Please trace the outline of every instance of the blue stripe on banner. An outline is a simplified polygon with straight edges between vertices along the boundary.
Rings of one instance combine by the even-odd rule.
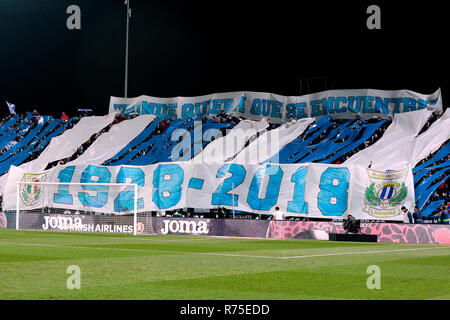
[[[203,187],[204,179],[192,178],[191,178],[189,182],[189,183],[188,187],[194,189],[201,190]]]
[[[392,198],[392,193],[393,195],[394,188],[390,187],[390,191],[389,192],[387,200],[388,198],[388,200]]]
[[[422,212],[422,217],[427,217],[431,215],[443,202],[444,204],[444,200],[439,200],[437,201],[431,202]]]
[[[380,199],[384,199],[385,194],[387,189],[387,187],[384,187],[382,190],[382,192],[380,196]]]

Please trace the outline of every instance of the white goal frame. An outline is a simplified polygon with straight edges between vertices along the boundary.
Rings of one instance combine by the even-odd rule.
[[[64,185],[84,186],[88,185],[93,186],[111,186],[130,187],[134,187],[133,212],[133,235],[137,236],[137,217],[138,195],[138,184],[124,183],[98,183],[90,182],[86,183],[64,182],[44,182],[22,181],[18,181],[16,187],[16,230],[20,230],[20,224],[19,226],[20,218],[20,209],[21,211],[20,202],[20,186],[23,185],[43,185],[41,186],[49,185],[53,186]],[[121,215],[115,214],[119,217]],[[41,207],[44,208],[44,206]]]

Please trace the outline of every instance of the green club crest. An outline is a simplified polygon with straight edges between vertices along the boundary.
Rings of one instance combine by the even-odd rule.
[[[21,199],[24,204],[28,206],[32,206],[37,204],[41,198],[42,192],[42,185],[34,184],[29,184],[24,183],[20,184],[19,193]],[[44,174],[24,174],[22,181],[25,182],[44,182],[46,175]]]
[[[362,210],[375,217],[390,217],[402,214],[400,210],[406,199],[408,194],[408,189],[404,182],[408,174],[408,169],[400,171],[392,171],[386,172],[369,169],[366,169],[371,182],[371,183],[366,189],[364,195],[364,200],[365,206]]]

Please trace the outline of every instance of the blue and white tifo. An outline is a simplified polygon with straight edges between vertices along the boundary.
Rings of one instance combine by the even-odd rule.
[[[450,165],[447,159],[450,152],[450,114],[448,110],[443,114],[440,91],[428,96],[409,91],[349,90],[345,92],[331,91],[297,98],[253,93],[220,94],[193,98],[175,98],[166,100],[159,98],[111,99],[123,102],[124,108],[116,108],[112,102],[109,115],[71,119],[65,123],[48,115],[30,129],[16,114],[0,127],[0,142],[5,146],[15,137],[7,128],[14,125],[25,132],[24,138],[0,156],[0,181],[4,210],[15,210],[18,197],[21,206],[30,209],[46,207],[100,212],[119,215],[132,213],[136,203],[138,212],[169,210],[184,208],[210,209],[219,207],[257,214],[271,214],[277,206],[289,216],[320,218],[345,218],[349,213],[359,219],[405,221],[405,214],[399,209],[403,206],[425,208],[430,205],[430,196],[447,178]],[[61,183],[45,195],[40,186],[24,186],[17,192],[18,181],[55,182]],[[109,130],[98,135],[93,143],[76,158],[71,157],[88,139],[112,123]],[[118,116],[131,110],[134,105],[134,111],[152,110],[160,112],[140,112],[139,116],[117,121]],[[136,199],[132,187],[116,188],[108,184],[137,183],[138,191]],[[294,99],[299,107],[305,103],[306,109],[297,109],[295,118],[290,116]],[[215,119],[222,112],[235,116],[234,121]],[[319,104],[326,111],[311,118],[319,108]],[[173,119],[161,129],[162,121],[167,118]],[[58,160],[69,159],[67,163],[54,165]],[[382,114],[363,112],[378,109]],[[338,112],[344,105],[348,106],[345,112]],[[33,159],[28,158],[31,153],[39,155]],[[67,131],[70,121],[75,125]],[[376,106],[384,101],[386,107]],[[88,185],[95,182],[106,185]],[[354,102],[349,110],[349,100]],[[359,103],[360,109],[352,111]],[[130,100],[141,102],[133,105]],[[355,120],[355,113],[362,116]]]

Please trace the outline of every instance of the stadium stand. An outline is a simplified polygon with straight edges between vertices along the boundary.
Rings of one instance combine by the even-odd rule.
[[[30,142],[22,147],[19,152],[12,155],[8,158],[3,161],[3,159],[1,160],[0,169],[0,175],[6,173],[11,165],[17,166],[29,160],[34,160],[39,153],[47,146],[52,138],[60,134],[66,130],[68,126],[76,118],[73,118],[68,121],[64,123],[60,120],[51,119],[47,127]]]
[[[265,121],[253,121],[228,117],[222,114],[215,118],[198,117],[191,119],[162,120],[153,116],[126,117],[113,114],[101,117],[74,117],[66,121],[48,116],[39,116],[29,113],[4,117],[0,123],[0,173],[2,182],[11,166],[21,166],[31,171],[42,171],[60,163],[90,162],[108,166],[131,165],[147,165],[160,162],[181,161],[193,161],[202,157],[214,146],[228,139],[234,141],[240,129],[255,128],[255,136],[241,140],[232,153],[217,155],[216,161],[238,161],[253,152],[252,146],[259,140],[267,142],[273,132],[285,137],[277,152],[259,162],[298,163],[311,162],[329,164],[354,163],[362,158],[366,162],[379,154],[390,159],[398,155],[383,155],[387,145],[398,145],[400,154],[406,150],[399,145],[405,144],[413,151],[402,158],[417,164],[413,167],[416,202],[426,223],[436,221],[449,199],[450,141],[446,133],[441,135],[442,127],[448,125],[449,113],[434,112],[423,110],[423,116],[416,125],[405,130],[411,114],[406,113],[391,119],[334,119],[329,116],[309,120],[294,128],[295,119],[288,124],[275,125]],[[121,135],[120,143],[112,146],[108,143],[112,138]],[[427,148],[418,147],[426,144]],[[289,127],[293,129],[286,134]]]

